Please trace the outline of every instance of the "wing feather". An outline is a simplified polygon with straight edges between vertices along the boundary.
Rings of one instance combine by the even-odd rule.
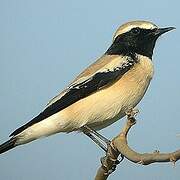
[[[51,100],[46,107],[41,113],[26,124],[23,126],[14,131],[10,136],[16,135],[18,134],[30,126],[41,121],[62,110],[67,107],[83,98],[84,98],[101,89],[106,87],[115,82],[124,75],[127,71],[133,67],[136,62],[135,60],[128,56],[122,57],[118,56],[118,58],[110,59],[112,60],[102,66],[100,66],[98,70],[94,71],[88,73],[89,69],[85,70],[82,74],[79,75],[77,79],[66,88],[62,93]],[[96,63],[94,66],[98,66],[97,65],[97,61]],[[93,65],[89,67],[90,68],[94,67]],[[104,59],[105,62],[108,59]]]

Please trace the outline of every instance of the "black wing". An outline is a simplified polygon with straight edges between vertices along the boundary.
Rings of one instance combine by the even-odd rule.
[[[80,83],[72,85],[68,88],[65,94],[59,99],[50,105],[43,111],[37,116],[27,123],[13,132],[10,136],[13,136],[18,134],[24,130],[32,125],[41,121],[60,111],[74,103],[83,98],[84,98],[100,89],[105,87],[116,81],[117,79],[121,78],[123,74],[124,74],[135,64],[135,60],[132,60],[134,59],[128,57],[125,62],[124,62],[118,67],[117,67],[110,71],[111,70],[101,71],[103,72],[98,72],[88,79],[87,79]]]

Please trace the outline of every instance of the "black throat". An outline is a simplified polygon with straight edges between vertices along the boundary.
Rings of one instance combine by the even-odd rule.
[[[151,59],[152,59],[153,51],[157,38],[150,34],[152,30],[147,30],[141,29],[140,34],[136,35],[132,35],[131,31],[120,35],[116,37],[114,41],[107,51],[104,53],[107,55],[123,55],[130,56],[133,58],[132,56],[136,57],[135,56],[135,54],[139,54],[147,57]]]
[[[136,54],[140,54],[141,55],[146,56],[151,59],[152,59],[153,53],[153,45],[152,45],[147,48],[146,48],[143,46],[138,47],[134,48],[128,47],[122,43],[113,43],[110,47],[105,53],[107,55],[121,55],[128,56],[132,57],[132,58],[136,56]]]

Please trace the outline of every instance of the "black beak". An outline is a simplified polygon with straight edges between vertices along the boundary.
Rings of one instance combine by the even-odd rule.
[[[169,31],[176,29],[175,27],[168,27],[166,28],[158,28],[154,33],[154,35],[158,37],[163,34]]]

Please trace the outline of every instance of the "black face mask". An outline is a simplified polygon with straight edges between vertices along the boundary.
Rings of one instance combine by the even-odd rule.
[[[137,27],[132,29],[131,30],[116,37],[113,43],[110,47],[106,52],[105,54],[110,55],[125,55],[134,54],[136,53],[145,56],[150,57],[148,58],[152,59],[153,52],[156,41],[160,35],[173,29],[175,28],[171,27],[167,28],[163,28],[157,29],[159,28],[149,29],[142,29]]]

